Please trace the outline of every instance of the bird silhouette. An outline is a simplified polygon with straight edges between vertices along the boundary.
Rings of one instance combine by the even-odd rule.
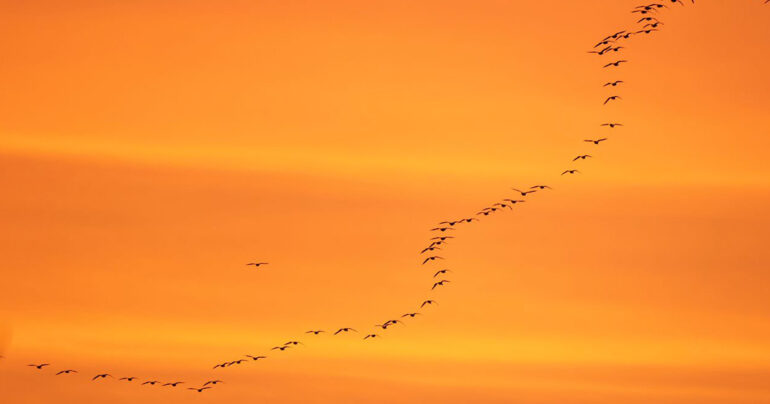
[[[450,230],[455,230],[454,228],[450,227],[437,227],[430,230],[433,231],[437,231],[444,232]]]
[[[613,67],[618,67],[620,64],[629,62],[626,60],[617,60],[619,61],[609,63],[605,65],[604,64],[604,68]]]
[[[615,87],[616,86],[625,82],[621,80],[617,80],[612,82],[606,82],[608,83],[604,84],[604,87],[611,86]]]
[[[417,315],[421,315],[422,314],[418,312],[415,312],[411,313],[406,313],[402,315],[402,318],[405,317],[415,318]]]
[[[448,239],[455,238],[452,236],[439,236],[435,237],[432,237],[431,240],[437,240],[444,241]]]
[[[365,340],[370,338],[374,338],[381,337],[377,334],[370,334],[366,335],[363,339]]]
[[[423,265],[430,261],[435,261],[433,260],[439,259],[443,260],[446,259],[440,256],[429,256],[431,257],[427,257],[422,263]]]
[[[251,262],[253,263],[248,263],[245,265],[250,266],[261,267],[259,266],[270,264],[267,262]]]
[[[553,189],[549,186],[545,185],[535,185],[529,188],[534,189],[538,189],[542,190],[549,189]]]
[[[443,269],[438,271],[433,275],[434,278],[439,275],[441,274],[445,274],[449,272],[451,272],[451,270],[447,269]]]
[[[585,139],[584,142],[586,142],[593,143],[597,145],[604,141],[608,140],[608,138],[601,138],[599,139]]]
[[[606,105],[608,102],[616,100],[622,100],[622,98],[620,96],[614,95],[609,97],[604,101],[604,105]]]
[[[172,382],[163,384],[162,386],[168,386],[175,387],[180,384],[181,384],[185,383],[181,381],[176,381],[178,382]]]
[[[420,308],[425,307],[423,306],[428,305],[439,304],[436,301],[432,300],[425,300],[420,306]]]
[[[518,204],[519,203],[523,203],[527,201],[523,200],[520,200],[508,199],[504,199],[502,200],[508,202],[512,205]]]
[[[63,370],[56,373],[57,376],[62,374],[79,373],[75,370],[69,369],[67,370]]]
[[[574,158],[572,161],[576,161],[581,159],[584,160],[588,158],[593,158],[591,157],[593,156],[585,154],[587,155],[580,155]]]
[[[422,254],[426,252],[431,252],[435,250],[441,250],[441,248],[433,246],[433,243],[432,245],[422,250],[420,254]]]
[[[42,364],[30,364],[26,366],[34,367],[39,370],[43,369],[43,367],[51,365],[48,363],[44,363]]]
[[[524,191],[514,188],[511,189],[521,194],[521,196],[525,197],[529,194],[537,192],[537,189],[533,188],[531,188],[528,190]]]
[[[292,345],[297,346],[295,345],[303,344],[299,341],[289,341],[284,344],[285,345]]]
[[[599,126],[606,126],[611,128],[615,128],[617,126],[623,126],[623,124],[619,123],[604,123]]]
[[[572,169],[573,170],[568,170],[564,171],[561,175],[569,174],[573,174],[580,173],[580,171]]]
[[[157,381],[158,380],[151,380],[149,381],[143,382],[142,385],[148,385],[146,384],[153,385],[153,386],[161,382]]]
[[[311,331],[306,331],[306,333],[313,333],[311,334],[317,335],[326,331],[322,330],[309,330]]]
[[[224,383],[223,381],[219,380],[211,380],[204,383],[203,386],[205,386],[210,385],[208,384],[215,385],[220,383]]]
[[[434,283],[431,289],[432,290],[436,288],[438,286],[444,286],[445,283],[450,283],[450,281],[449,280],[441,279],[443,280]]]
[[[203,387],[199,388],[188,388],[188,390],[192,390],[196,391],[200,393],[204,391],[205,390],[212,388],[210,387]]]
[[[272,348],[271,350],[278,350],[283,351],[291,347],[290,345],[285,345],[281,346],[277,346]]]
[[[122,377],[118,380],[120,381],[124,381],[123,380],[130,382],[136,379],[136,377]]]
[[[249,358],[250,358],[254,361],[256,361],[260,359],[264,359],[268,357],[264,356],[260,356],[244,355]]]
[[[348,327],[344,327],[339,329],[333,334],[336,335],[342,332],[348,332],[352,331],[354,332],[358,332],[358,331],[352,328]]]
[[[108,374],[98,374],[91,379],[92,381],[102,378],[100,379],[105,379],[107,377],[113,377],[112,375]]]

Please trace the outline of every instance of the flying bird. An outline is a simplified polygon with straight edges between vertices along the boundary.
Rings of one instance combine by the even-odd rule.
[[[585,139],[584,142],[586,142],[593,143],[597,145],[602,142],[608,140],[608,138],[601,138],[599,139]]]
[[[431,240],[437,240],[444,241],[448,239],[455,238],[452,236],[440,236],[436,237],[432,237]]]
[[[525,200],[521,200],[507,199],[502,199],[507,202],[508,202],[513,205],[518,204],[516,203],[521,203],[526,202]]]
[[[441,250],[441,248],[433,246],[433,243],[432,245],[422,250],[420,254],[422,254],[426,252],[431,251],[431,252],[435,250]]]
[[[245,265],[250,266],[261,267],[259,266],[270,264],[267,262],[251,262],[253,263],[248,263]]]
[[[48,366],[51,364],[45,363],[41,364],[30,364],[27,366],[34,367],[39,370],[46,366]]]
[[[529,194],[537,192],[536,191],[536,189],[530,188],[530,190],[523,191],[515,188],[513,188],[511,189],[521,194],[521,196],[525,197]]]
[[[578,170],[574,170],[574,169],[572,170],[568,170],[564,171],[561,175],[569,174],[573,174],[580,173]]]
[[[168,386],[175,387],[180,384],[182,384],[185,382],[179,381],[176,382],[166,383],[161,386]]]
[[[422,264],[424,265],[425,264],[430,261],[435,261],[433,260],[439,259],[443,260],[446,259],[440,256],[430,256],[425,259]]]
[[[441,274],[445,274],[449,272],[451,272],[451,270],[447,269],[443,269],[438,271],[433,275],[434,278],[439,275]]]
[[[455,230],[454,228],[450,227],[439,227],[431,229],[431,231],[439,231],[444,232],[448,230]]]
[[[66,374],[75,373],[79,373],[75,370],[67,369],[69,370],[63,370],[56,373],[56,375]]]
[[[608,83],[604,84],[604,87],[611,86],[615,87],[616,86],[619,84],[621,84],[625,82],[621,80],[617,80],[612,82],[606,82]]]
[[[623,126],[623,124],[619,123],[604,123],[599,126],[607,126],[611,128],[615,128],[617,126]]]
[[[100,379],[105,379],[107,377],[113,377],[112,375],[108,374],[98,374],[91,379],[92,381],[102,378]]]
[[[587,155],[580,155],[574,158],[572,161],[576,161],[581,159],[584,160],[588,158],[593,158],[591,157],[593,156],[585,154]]]
[[[352,328],[348,327],[344,327],[337,330],[334,334],[335,335],[339,334],[341,332],[348,332],[352,331],[354,332],[358,332],[358,331]]]
[[[129,382],[130,382],[136,379],[136,377],[123,377],[118,380],[120,381],[125,380]]]
[[[285,345],[295,345],[295,346],[303,343],[300,342],[298,341],[289,341],[284,344]]]
[[[271,350],[278,350],[283,351],[291,347],[290,345],[285,345],[281,346],[277,346],[272,348]]]
[[[326,331],[321,330],[309,330],[311,331],[306,331],[307,334],[311,333],[315,335],[317,335]]]
[[[420,308],[424,307],[426,305],[430,305],[437,304],[437,302],[433,300],[425,300],[420,306]]]
[[[160,383],[159,381],[155,380],[150,380],[152,381],[147,381],[142,383],[142,385],[147,385],[147,384],[155,386],[153,385]]]
[[[203,386],[206,386],[210,384],[213,385],[215,385],[219,383],[224,383],[223,381],[219,380],[211,380],[204,383]]]
[[[614,95],[609,97],[604,101],[604,105],[606,105],[608,102],[616,100],[622,100],[622,98],[620,96]]]
[[[205,390],[212,388],[210,387],[203,387],[199,388],[188,388],[188,390],[192,390],[196,391],[200,393],[204,391]]]
[[[449,280],[445,280],[441,279],[443,280],[434,283],[431,289],[432,290],[436,288],[438,286],[444,286],[445,283],[450,283],[450,281]]]
[[[629,61],[625,60],[617,60],[619,61],[609,63],[605,65],[604,64],[604,68],[611,67],[617,67],[622,63],[626,63]]]
[[[363,338],[365,340],[369,338],[375,338],[380,336],[377,334],[369,334],[367,335]]]
[[[250,358],[254,361],[256,361],[260,359],[264,359],[268,357],[264,356],[260,356],[244,355],[249,358]]]
[[[542,190],[547,189],[553,189],[549,186],[545,185],[536,185],[529,188],[534,189],[538,189]]]
[[[401,318],[406,317],[414,318],[418,315],[420,315],[422,314],[418,312],[414,312],[412,313],[407,313],[401,316],[403,317]]]

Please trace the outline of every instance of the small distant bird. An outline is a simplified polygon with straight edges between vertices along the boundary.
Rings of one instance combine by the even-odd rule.
[[[219,364],[218,364],[213,367],[213,369],[222,368],[227,367],[229,362],[224,362]]]
[[[445,258],[438,256],[430,256],[425,259],[422,264],[424,265],[425,264],[430,261],[433,261],[437,259],[441,259],[444,260]]]
[[[247,361],[244,359],[239,359],[228,363],[228,366],[237,365],[241,365],[239,364],[243,363]]]
[[[352,331],[354,332],[358,332],[358,331],[352,328],[348,327],[344,327],[337,330],[334,334],[335,335],[339,334],[341,332],[348,332]]]
[[[436,301],[432,300],[425,300],[420,306],[420,308],[425,307],[423,306],[428,305],[439,304]]]
[[[142,385],[147,385],[147,384],[155,386],[153,385],[160,383],[159,381],[155,380],[150,380],[152,381],[147,381],[142,383]]]
[[[264,359],[268,357],[264,356],[259,356],[245,355],[245,356],[250,358],[254,361],[256,361],[260,359]]]
[[[643,30],[638,31],[634,34],[640,34],[644,33],[645,34],[649,34],[653,32],[657,32],[659,30],[657,29],[645,29]]]
[[[445,283],[450,283],[450,281],[449,280],[445,280],[441,279],[443,280],[434,283],[431,289],[432,290],[436,288],[438,286],[444,286]]]
[[[369,334],[367,335],[363,338],[365,340],[369,338],[375,338],[380,336],[377,334]]]
[[[604,87],[608,86],[612,86],[614,87],[620,84],[624,83],[625,82],[621,80],[617,80],[612,82],[606,82],[608,83],[604,84]]]
[[[284,344],[285,345],[296,345],[294,346],[301,344],[303,344],[299,341],[289,341]]]
[[[39,370],[46,366],[48,366],[51,364],[45,363],[41,364],[30,364],[27,366],[34,367]]]
[[[604,123],[599,126],[607,126],[611,128],[615,128],[617,126],[623,126],[623,124],[619,123]]]
[[[452,236],[440,236],[436,237],[432,237],[431,240],[437,240],[444,241],[448,239],[455,238]]]
[[[207,389],[209,389],[212,387],[202,387],[200,388],[188,388],[188,390],[192,390],[196,391],[200,393]]]
[[[175,387],[180,384],[182,384],[185,382],[179,381],[176,382],[166,383],[161,386],[168,386]]]
[[[502,203],[496,203],[491,206],[495,207],[493,206],[500,206],[498,207],[505,209],[503,208],[508,208],[512,210],[512,206],[511,208],[510,204]]]
[[[430,230],[433,231],[439,231],[444,232],[448,230],[455,230],[454,228],[450,227],[437,227]]]
[[[213,385],[215,385],[219,383],[224,383],[223,381],[219,380],[211,380],[204,383],[203,386],[206,386],[210,384]]]
[[[259,266],[270,264],[267,262],[251,262],[253,263],[248,263],[245,265],[250,266],[261,267]]]
[[[309,330],[311,331],[306,331],[307,334],[311,333],[315,335],[317,335],[326,331],[321,330]]]
[[[574,170],[568,170],[564,171],[561,175],[569,174],[573,174],[580,173],[580,171],[576,170],[572,169]]]
[[[406,317],[414,318],[418,315],[420,315],[422,314],[418,312],[414,312],[412,313],[407,313],[401,316],[403,317],[401,318]]]
[[[525,197],[529,194],[537,192],[536,191],[536,189],[530,188],[532,189],[524,191],[514,188],[511,189],[521,194],[521,196]]]
[[[538,189],[542,190],[547,189],[553,189],[549,186],[545,185],[534,185],[536,186],[532,186],[531,189]]]
[[[604,64],[604,68],[611,67],[617,67],[622,63],[626,63],[629,61],[625,60],[617,60],[619,61],[609,63],[605,65]]]
[[[606,105],[608,102],[616,100],[621,100],[623,99],[619,96],[615,95],[609,97],[604,101],[604,105]]]
[[[106,378],[107,377],[113,377],[112,375],[108,374],[99,374],[95,376],[91,379],[93,381],[101,378],[102,379]]]
[[[608,138],[601,138],[599,139],[585,139],[584,142],[586,142],[593,143],[597,145],[602,142],[608,140]]]
[[[129,382],[130,382],[136,379],[136,377],[123,377],[118,380],[120,381],[125,380]]]
[[[67,369],[69,370],[63,370],[56,373],[56,375],[66,374],[75,373],[79,373],[75,370]]]
[[[447,269],[443,269],[438,271],[433,275],[434,278],[439,275],[441,274],[445,274],[449,272],[451,272],[451,270]]]
[[[291,347],[290,345],[285,345],[281,346],[277,346],[272,348],[271,350],[278,350],[283,351]]]
[[[482,215],[487,216],[492,213],[498,210],[498,208],[493,208],[488,207],[486,208],[485,208],[481,211],[477,212],[476,215]]]
[[[581,159],[584,160],[588,158],[593,158],[591,157],[593,156],[585,154],[587,155],[580,155],[574,158],[572,161],[576,161]]]
[[[507,199],[502,199],[507,202],[508,202],[512,205],[514,205],[518,203],[522,203],[526,202],[525,200],[521,200]]]
[[[441,248],[433,246],[431,246],[422,250],[420,254],[422,254],[426,252],[437,250],[441,250]]]

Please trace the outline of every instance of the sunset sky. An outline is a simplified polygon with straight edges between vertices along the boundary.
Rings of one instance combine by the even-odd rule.
[[[276,403],[518,403],[523,404],[770,403],[770,7],[759,0],[701,0],[661,12],[662,31],[630,40],[620,54],[601,56],[586,53],[606,35],[636,26],[635,0],[544,1],[496,0],[54,1],[0,1],[0,258],[0,401],[4,403],[222,403],[234,400]],[[456,231],[442,262],[421,265],[421,253],[437,222],[471,215],[498,199],[518,197],[511,189],[543,183],[555,188],[528,196],[527,203]],[[175,388],[142,386],[114,380],[89,381],[96,373],[187,383]],[[384,332],[373,326],[417,309],[425,298],[440,302]],[[248,354],[269,356],[263,361],[212,371],[212,365]],[[450,285],[431,291],[434,271],[450,267]],[[359,334],[307,336],[307,329],[335,330],[349,325]],[[186,390],[213,378],[226,382],[200,394]],[[306,344],[280,353],[269,349],[293,339]],[[619,58],[631,61],[611,70],[601,66]],[[25,365],[42,361],[53,364],[40,372]],[[582,140],[605,136],[611,138],[597,147]],[[607,90],[602,83],[623,79],[623,86]],[[244,264],[255,260],[271,262],[258,270]],[[624,122],[624,128],[600,128],[607,121]],[[53,376],[62,369],[79,369],[78,375]],[[604,99],[617,93],[623,100],[603,106]],[[383,335],[381,340],[361,340],[371,331]],[[574,156],[589,153],[593,159],[572,163]],[[572,167],[582,174],[559,176]]]

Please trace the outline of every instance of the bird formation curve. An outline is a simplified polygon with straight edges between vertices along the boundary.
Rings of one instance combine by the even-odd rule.
[[[452,270],[446,267],[445,259],[440,253],[461,233],[461,228],[513,209],[518,204],[528,202],[533,194],[553,190],[549,185],[538,184],[510,189],[514,193],[512,197],[493,202],[476,212],[458,218],[442,221],[430,230],[430,236],[425,247],[420,252],[420,265],[429,268],[433,276],[433,281],[428,290],[435,291],[449,286],[452,281],[448,277]],[[687,5],[681,0],[666,0],[660,3],[645,4],[637,6],[630,11],[635,17],[635,25],[625,30],[618,31],[606,36],[596,43],[588,53],[603,57],[622,53],[632,39],[648,37],[662,29],[665,24],[660,19],[665,11],[673,7]],[[193,385],[177,380],[163,382],[149,378],[143,381],[134,376],[115,377],[107,372],[87,377],[93,382],[112,380],[123,383],[134,383],[139,386],[153,386],[173,388],[184,384],[187,391],[198,393],[210,390],[223,383],[217,376]],[[429,298],[415,304],[414,312],[399,313],[392,318],[372,326],[379,332],[384,333],[390,327],[398,325],[422,315],[424,310],[439,303],[435,299]],[[348,334],[358,334],[361,341],[369,342],[381,338],[381,334],[373,332],[360,333],[355,327],[339,326],[326,329],[310,329],[303,334],[311,339],[327,333],[333,337]],[[212,371],[221,371],[231,367],[262,361],[268,358],[265,354],[249,355],[219,362],[211,367]],[[606,60],[601,64],[601,68],[613,72],[631,61],[613,58]],[[289,340],[268,350],[277,355],[282,352],[305,344],[297,340]],[[602,143],[610,140],[610,135],[598,138],[583,140],[591,148],[600,147]],[[77,375],[78,371],[73,369],[53,370],[53,376],[61,377]],[[601,86],[606,88],[621,89],[624,81],[613,78]],[[54,366],[46,362],[27,364],[36,371],[43,372]],[[562,168],[561,177],[581,174],[580,170],[574,166]],[[618,122],[605,122],[598,125],[609,130],[616,130],[625,126]],[[581,151],[570,163],[577,164],[594,157]],[[602,105],[623,101],[622,95],[612,94],[605,98]],[[270,264],[263,261],[256,261],[245,264],[257,269]],[[770,0],[761,0],[763,5],[769,4]],[[435,264],[441,264],[441,268],[434,268]],[[690,4],[695,4],[695,0],[690,0]]]

